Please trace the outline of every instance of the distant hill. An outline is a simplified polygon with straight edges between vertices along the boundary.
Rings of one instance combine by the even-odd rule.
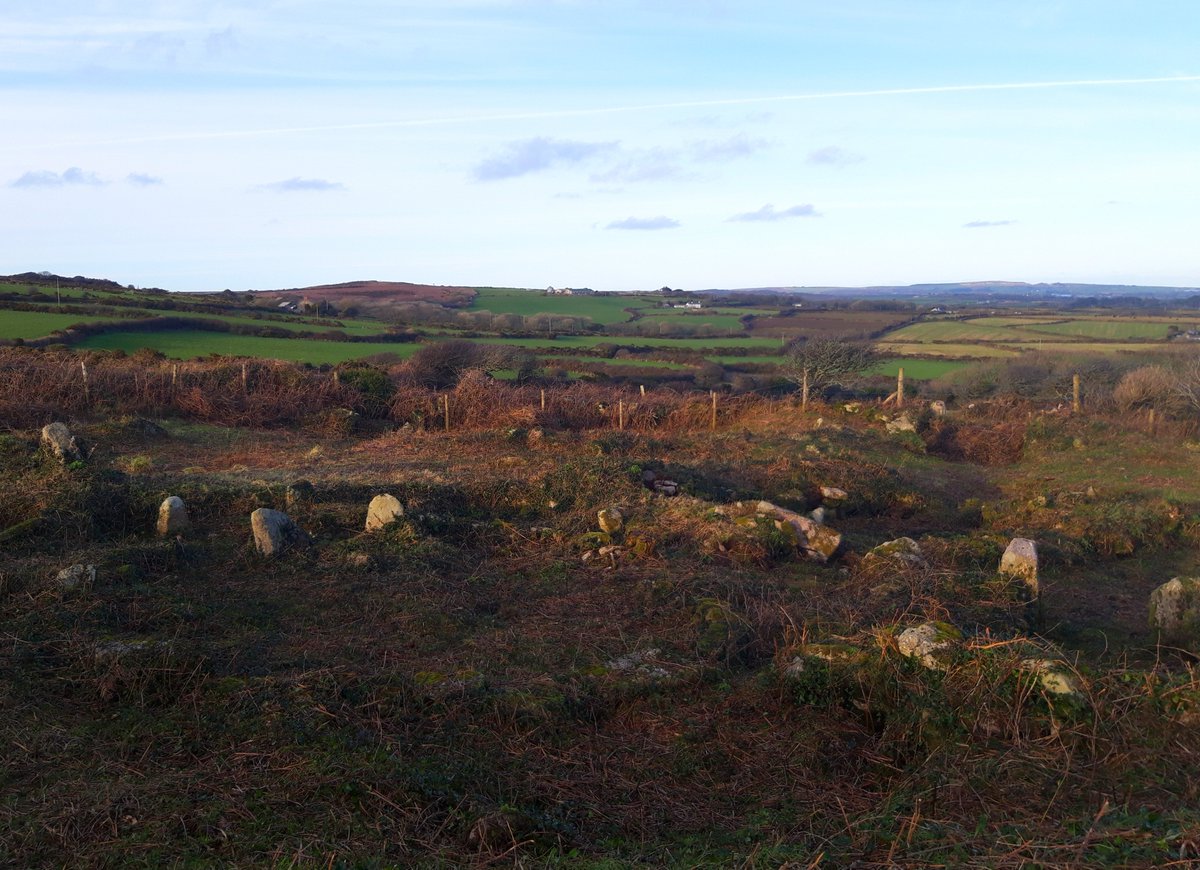
[[[268,291],[254,291],[255,296],[277,297],[281,301],[298,301],[302,299],[310,302],[327,301],[343,308],[348,305],[377,305],[392,302],[426,302],[454,307],[468,306],[475,296],[475,290],[470,287],[433,285],[371,280],[361,280],[342,283]]]
[[[1184,296],[1197,293],[1200,288],[1072,283],[1035,283],[1001,281],[955,282],[905,285],[884,285],[856,287],[808,286],[765,287],[707,290],[702,292],[715,294],[804,295],[826,295],[851,297],[942,296],[961,296],[1007,298],[1050,297],[1167,297]]]

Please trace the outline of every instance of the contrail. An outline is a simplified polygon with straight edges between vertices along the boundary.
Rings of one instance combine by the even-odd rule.
[[[969,84],[839,91],[636,104],[624,106],[440,117],[367,122],[154,135],[92,142],[91,145],[107,145],[231,138],[244,138],[261,136],[447,125],[454,124],[568,118],[671,109],[729,107],[807,101],[936,94],[1118,86],[1200,82],[1200,75],[1178,75],[1174,76],[1112,79],[1088,79],[1032,82]]]

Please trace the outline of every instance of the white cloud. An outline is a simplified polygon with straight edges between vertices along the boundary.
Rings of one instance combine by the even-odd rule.
[[[781,210],[776,210],[773,204],[768,204],[755,211],[738,214],[726,219],[731,222],[770,222],[799,217],[822,217],[812,204],[800,204]]]
[[[679,221],[665,216],[658,216],[650,218],[643,218],[631,217],[609,223],[605,229],[638,230],[656,230],[680,227]]]

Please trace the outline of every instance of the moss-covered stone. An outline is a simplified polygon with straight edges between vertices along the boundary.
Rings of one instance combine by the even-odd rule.
[[[1151,592],[1149,604],[1149,623],[1162,641],[1200,651],[1200,577],[1176,577]]]

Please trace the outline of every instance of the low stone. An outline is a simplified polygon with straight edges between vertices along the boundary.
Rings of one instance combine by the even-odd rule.
[[[65,464],[82,460],[83,458],[82,452],[75,438],[66,425],[60,422],[56,422],[44,426],[41,431],[41,442],[58,460]]]
[[[962,639],[962,633],[954,626],[944,622],[927,622],[904,630],[896,638],[898,648],[902,655],[917,660],[927,668],[942,670],[946,668],[948,659],[954,648]]]
[[[907,414],[902,414],[892,420],[888,421],[885,425],[886,431],[891,434],[906,433],[916,433],[916,427],[914,423]]]
[[[622,512],[617,507],[611,507],[598,511],[598,526],[604,533],[613,534],[623,529],[624,519]]]
[[[852,402],[843,405],[843,409],[848,413],[856,413],[861,410],[861,403],[856,402]]]
[[[659,479],[654,481],[652,489],[657,493],[666,496],[671,497],[678,494],[679,486],[676,482],[664,479]]]
[[[1077,703],[1086,703],[1086,698],[1074,673],[1064,662],[1052,659],[1036,658],[1022,660],[1021,669],[1036,675],[1039,687],[1054,700],[1067,700]]]
[[[909,537],[902,537],[881,544],[866,553],[863,558],[864,563],[880,561],[894,562],[913,567],[923,567],[927,564],[919,544]]]
[[[133,418],[125,422],[123,429],[128,433],[150,440],[161,440],[169,437],[167,430],[153,421],[143,418]]]
[[[826,520],[826,508],[822,506],[815,509],[809,513],[809,517],[815,522],[819,524],[824,524]]]
[[[277,557],[292,548],[308,546],[312,539],[290,519],[286,513],[270,509],[260,508],[251,513],[251,527],[255,546],[259,553],[270,558]]]
[[[1149,598],[1149,622],[1162,642],[1178,645],[1189,649],[1200,650],[1200,577],[1176,577],[1155,589]]]
[[[374,497],[369,504],[365,526],[367,532],[380,530],[402,518],[404,514],[403,506],[398,499],[389,494],[381,494]]]
[[[306,480],[297,480],[290,484],[285,492],[285,505],[288,510],[299,510],[311,505],[315,497],[315,488],[312,483]]]
[[[804,551],[806,556],[812,560],[824,563],[832,559],[841,548],[842,536],[835,530],[797,513],[777,506],[767,501],[760,501],[756,508],[756,514],[772,519],[777,527],[794,538],[798,548]]]
[[[636,651],[609,661],[604,664],[605,668],[611,671],[629,673],[654,679],[662,679],[669,676],[668,671],[656,664],[661,651],[657,647],[644,650]]]
[[[940,400],[936,400],[930,403],[929,408],[932,413],[937,416],[944,416],[947,412],[947,407],[945,402]]]
[[[98,643],[94,653],[94,660],[97,665],[109,664],[120,661],[134,655],[143,656],[151,654],[169,652],[172,647],[171,642],[151,639],[138,639],[128,641],[114,640]]]
[[[799,648],[798,653],[785,668],[785,674],[794,677],[803,673],[807,670],[810,663],[817,662],[828,664],[852,664],[862,661],[865,657],[864,650],[852,645],[838,642],[822,642],[818,643],[806,643]]]
[[[999,567],[999,574],[1021,583],[1030,598],[1037,598],[1039,594],[1038,557],[1036,542],[1025,538],[1014,538],[1009,544],[1002,557]]]
[[[92,565],[75,564],[58,572],[56,576],[56,581],[62,592],[73,592],[88,588],[94,583],[96,575],[96,568]]]
[[[820,493],[823,504],[827,506],[837,506],[842,504],[849,499],[848,493],[844,490],[838,487],[820,486]]]
[[[160,506],[156,528],[157,534],[161,536],[166,536],[186,533],[192,527],[185,504],[182,499],[177,496],[170,496],[164,500]]]

